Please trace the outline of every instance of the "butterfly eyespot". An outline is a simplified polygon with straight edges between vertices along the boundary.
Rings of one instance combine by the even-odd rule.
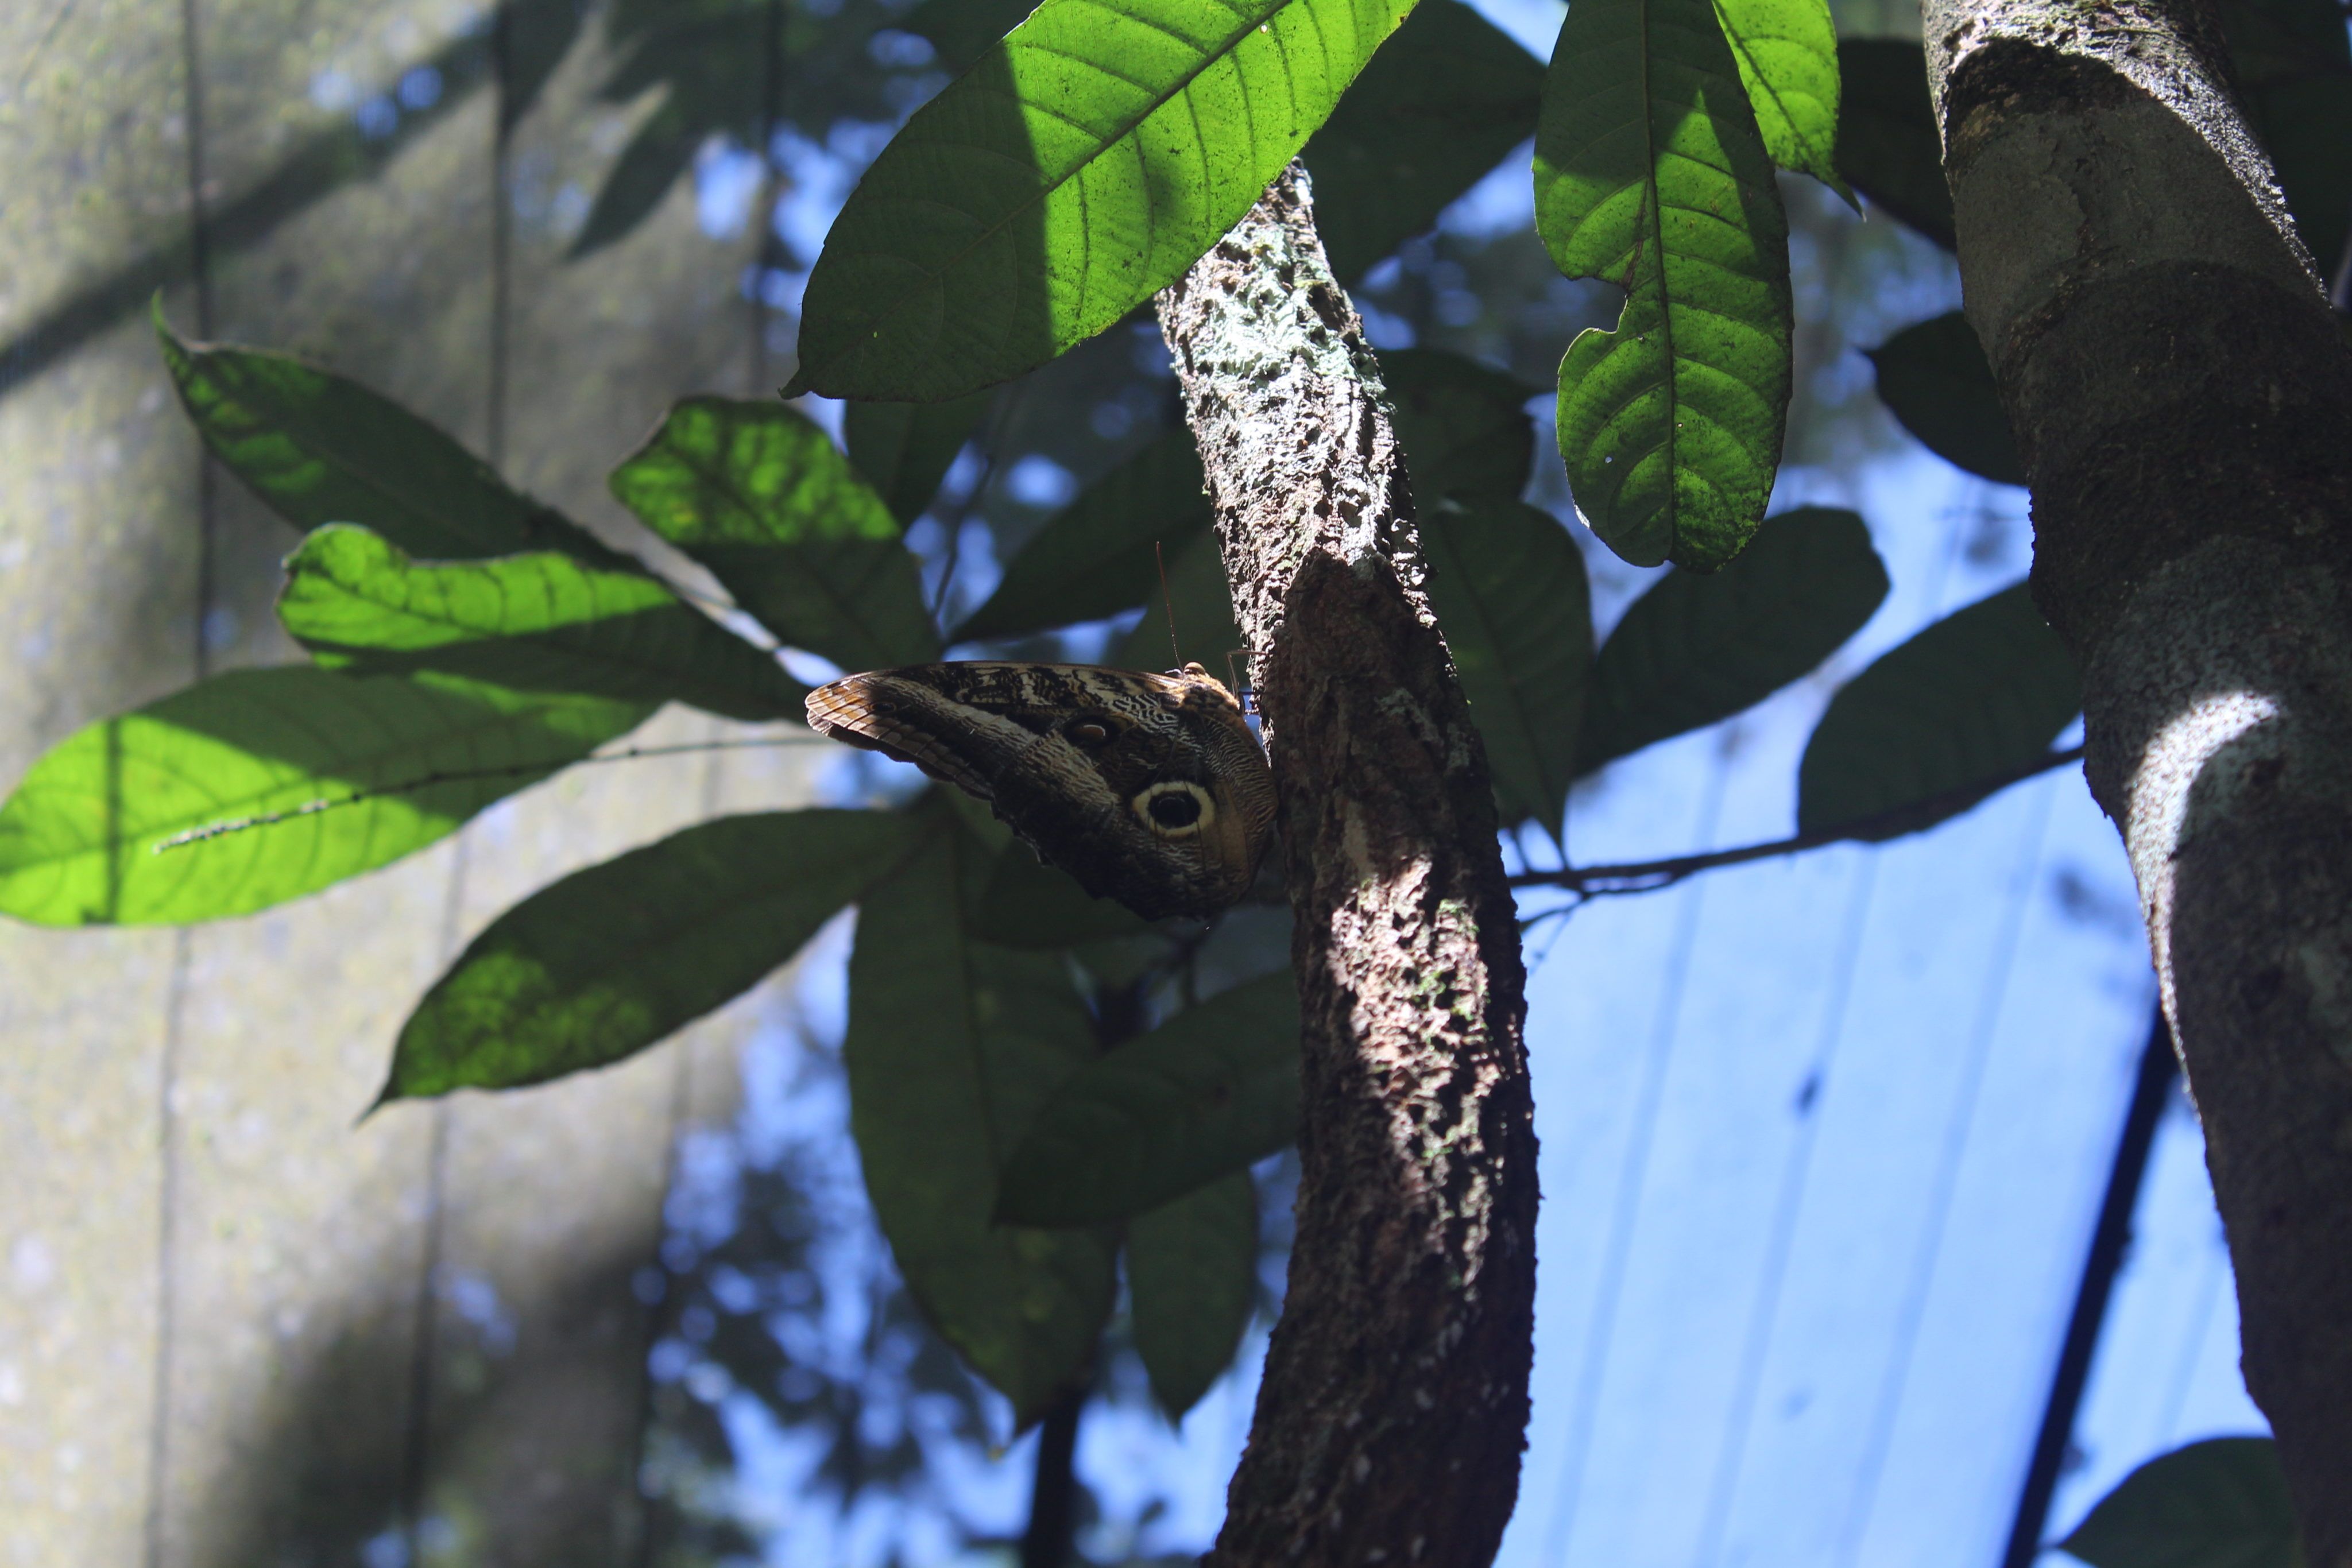
[[[1163,839],[1181,839],[1194,836],[1214,818],[1214,807],[1209,793],[1198,784],[1181,780],[1156,782],[1133,798],[1130,803],[1139,819],[1155,835]]]
[[[1106,725],[1093,719],[1081,719],[1068,723],[1062,731],[1065,737],[1082,747],[1092,748],[1105,744],[1110,737],[1111,732]]]

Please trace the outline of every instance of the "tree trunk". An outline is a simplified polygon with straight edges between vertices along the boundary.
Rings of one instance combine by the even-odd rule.
[[[1324,259],[1302,172],[1296,164],[1242,222],[1158,302],[1206,472],[1280,794],[1303,1022],[1306,1103],[1297,1228],[1284,1313],[1272,1339],[1253,1427],[1212,1563],[1244,1567],[1487,1563],[1516,1499],[1531,1353],[1536,1154],[1523,1046],[1524,975],[1485,757],[1428,603],[1402,464],[1360,321]]]
[[[1926,31],[1969,318],[1987,350],[2027,464],[2036,533],[2035,598],[2084,667],[2089,784],[2125,837],[2138,884],[2165,1007],[2198,1104],[2239,1284],[2247,1387],[2272,1421],[2314,1568],[2352,1566],[2352,360],[2230,90],[2217,20],[2198,0],[1927,0]]]

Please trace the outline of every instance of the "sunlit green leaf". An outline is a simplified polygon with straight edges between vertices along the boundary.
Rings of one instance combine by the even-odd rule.
[[[162,315],[160,296],[152,317],[163,355],[188,414],[215,455],[280,517],[304,531],[336,521],[362,523],[417,556],[462,559],[557,549],[607,565],[626,560],[551,508],[514,490],[447,434],[391,400],[354,382],[286,356],[225,345],[191,344],[174,335]]]
[[[1738,554],[1764,516],[1780,455],[1790,392],[1790,301],[1784,214],[1766,150],[1711,0],[1578,0],[1565,21],[1551,61],[1536,148],[1537,227],[1564,276],[1603,279],[1628,291],[1616,330],[1587,329],[1571,343],[1561,364],[1557,434],[1577,507],[1605,543],[1630,562],[1712,570]]]
[[[2024,485],[2026,476],[1991,371],[1974,330],[1960,312],[1954,311],[1906,329],[1868,354],[1875,367],[1878,395],[1906,429],[1938,455],[1970,473],[2003,484]]]
[[[1861,519],[1850,511],[1806,507],[1769,518],[1745,555],[1712,576],[1677,571],[1660,580],[1630,608],[1595,657],[1575,761],[1580,775],[1657,741],[1719,721],[1751,706],[1811,670],[1861,628],[1885,596],[1888,580]]]
[[[852,1125],[876,1214],[910,1291],[936,1327],[977,1373],[1006,1395],[1024,1423],[1083,1373],[1114,1299],[1114,1246],[1100,1231],[1037,1232],[994,1223],[998,1171],[1055,1087],[1096,1056],[1091,1024],[1059,954],[1015,952],[974,942],[961,919],[966,883],[989,869],[971,841],[934,813],[941,829],[863,900],[850,973],[849,1024],[843,1055],[849,1077]]]
[[[1525,405],[1538,392],[1507,374],[1445,350],[1407,350],[1384,352],[1379,360],[1401,442],[1405,446],[1410,481],[1417,503],[1429,507],[1446,496],[1517,497],[1526,486],[1534,452],[1533,424]]]
[[[844,411],[844,436],[851,464],[867,479],[901,525],[911,523],[928,508],[948,470],[974,431],[987,407],[987,399],[976,396],[937,404],[864,402],[848,402]]]
[[[1487,499],[1466,507],[1445,505],[1422,513],[1419,535],[1430,569],[1427,589],[1484,743],[1506,823],[1534,818],[1557,839],[1575,768],[1575,747],[1592,649],[1588,587],[1581,554],[1557,518],[1515,499]]]
[[[1023,372],[1109,326],[1179,276],[1246,212],[1328,114],[1340,94],[1412,7],[1412,0],[1049,0],[913,117],[871,166],[835,224],[805,293],[798,369],[787,392],[919,402],[943,401]]]
[[[2059,1544],[2062,1550],[2095,1568],[2302,1568],[2305,1562],[2296,1519],[2272,1439],[2265,1436],[2213,1438],[2189,1445],[2143,1464],[2096,1505],[2080,1526]]]
[[[537,1082],[625,1059],[753,986],[786,960],[836,912],[897,867],[926,830],[907,813],[813,810],[720,818],[559,880],[507,911],[476,939],[419,1003],[401,1031],[382,1101],[441,1094],[460,1087],[505,1088]]]
[[[1932,114],[1923,48],[1917,42],[1890,38],[1847,38],[1837,44],[1843,99],[1838,123],[1835,166],[1850,183],[1876,206],[1950,251],[1955,246],[1952,201],[1941,162],[1941,142]]]
[[[1171,1420],[1180,1418],[1232,1364],[1255,1302],[1258,1241],[1256,1193],[1249,1173],[1239,1170],[1131,1220],[1126,1248],[1134,1339],[1159,1404]]]
[[[1173,427],[1103,476],[1050,520],[1013,559],[994,593],[952,634],[955,642],[998,638],[1118,614],[1158,592],[1158,570],[1153,546],[1159,544],[1161,559],[1171,561],[1213,522],[1202,466],[1188,428]]]
[[[1165,596],[1156,584],[1142,618],[1107,660],[1115,667],[1149,670],[1174,669],[1188,662],[1199,662],[1221,681],[1232,679],[1228,658],[1246,653],[1246,645],[1238,630],[1219,540],[1213,531],[1202,531],[1178,553],[1168,556]],[[1173,646],[1169,624],[1171,613],[1174,624]]]
[[[1944,809],[1867,837],[1881,838],[1919,830],[1967,809],[1983,797],[1969,789],[1982,781],[1986,794],[2036,761],[2081,709],[2080,678],[2072,657],[2036,609],[2021,582],[1948,616],[1886,653],[1839,691],[1808,743],[1800,771],[1799,831],[1824,831],[1898,808],[1955,795]]]
[[[677,402],[653,436],[610,476],[613,493],[653,529],[708,567],[737,601],[781,640],[856,671],[925,662],[939,652],[938,636],[921,599],[919,577],[894,517],[820,428],[781,402],[694,397]]]
[[[323,665],[371,675],[430,668],[525,690],[583,693],[641,704],[677,700],[749,721],[801,716],[805,692],[768,656],[681,602],[648,575],[604,570],[555,551],[465,562],[417,563],[374,532],[352,525],[331,525],[313,532],[287,561],[288,579],[278,603],[281,622]]]
[[[1717,17],[1733,53],[1767,150],[1778,166],[1814,176],[1851,199],[1833,161],[1839,116],[1840,79],[1834,22],[1827,0],[1715,0]]]
[[[1432,227],[1441,213],[1534,132],[1542,90],[1543,67],[1512,38],[1459,0],[1422,0],[1388,45],[1374,56],[1303,152],[1312,180],[1317,225],[1336,277],[1349,282],[1410,236]]]
[[[1008,1223],[1084,1227],[1139,1215],[1281,1150],[1296,1138],[1300,1113],[1299,1017],[1294,981],[1286,970],[1230,989],[1103,1056],[1066,1079],[1034,1117],[1003,1172],[999,1213]]]
[[[78,732],[43,755],[0,809],[0,911],[42,925],[182,923],[243,914],[301,895],[396,860],[447,834],[488,803],[535,782],[641,722],[651,706],[593,697],[529,694],[436,674],[364,679],[309,666],[242,671],[215,677]]]

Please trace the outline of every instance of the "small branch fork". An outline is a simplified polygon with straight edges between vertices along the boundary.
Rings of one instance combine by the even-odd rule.
[[[1773,841],[1652,861],[1519,873],[1508,878],[1513,887],[1557,887],[1589,898],[1657,891],[1703,872],[1787,855],[1844,841],[1876,842],[1924,829],[2014,784],[2082,760],[2084,750],[2080,745],[2048,754],[2002,774],[1836,825]]]

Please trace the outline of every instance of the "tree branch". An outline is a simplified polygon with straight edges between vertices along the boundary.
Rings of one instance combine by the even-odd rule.
[[[1531,1351],[1536,1163],[1522,1030],[1524,977],[1485,756],[1421,586],[1424,570],[1377,364],[1316,236],[1304,172],[1295,164],[1252,212],[1158,302],[1203,464],[1279,788],[1302,1015],[1305,1101],[1297,1228],[1285,1309],[1270,1345],[1250,1441],[1230,1490],[1228,1520],[1208,1563],[1232,1568],[1487,1563],[1515,1502]]]
[[[2209,0],[1927,0],[1925,26],[1968,313],[1991,363],[2033,494],[2036,600],[2083,665],[2089,786],[2122,831],[2138,884],[2165,1009],[2206,1130],[2209,1162],[2237,1274],[2247,1388],[2271,1420],[2313,1568],[2352,1568],[2352,359],[2231,88],[2219,21]]]
[[[1843,841],[1878,842],[1931,827],[2011,786],[2083,758],[2084,748],[2078,746],[2045,755],[2004,773],[1843,823],[1773,841],[1654,861],[1517,873],[1507,879],[1513,887],[1553,886],[1591,897],[1657,891],[1701,872],[1795,853]]]

